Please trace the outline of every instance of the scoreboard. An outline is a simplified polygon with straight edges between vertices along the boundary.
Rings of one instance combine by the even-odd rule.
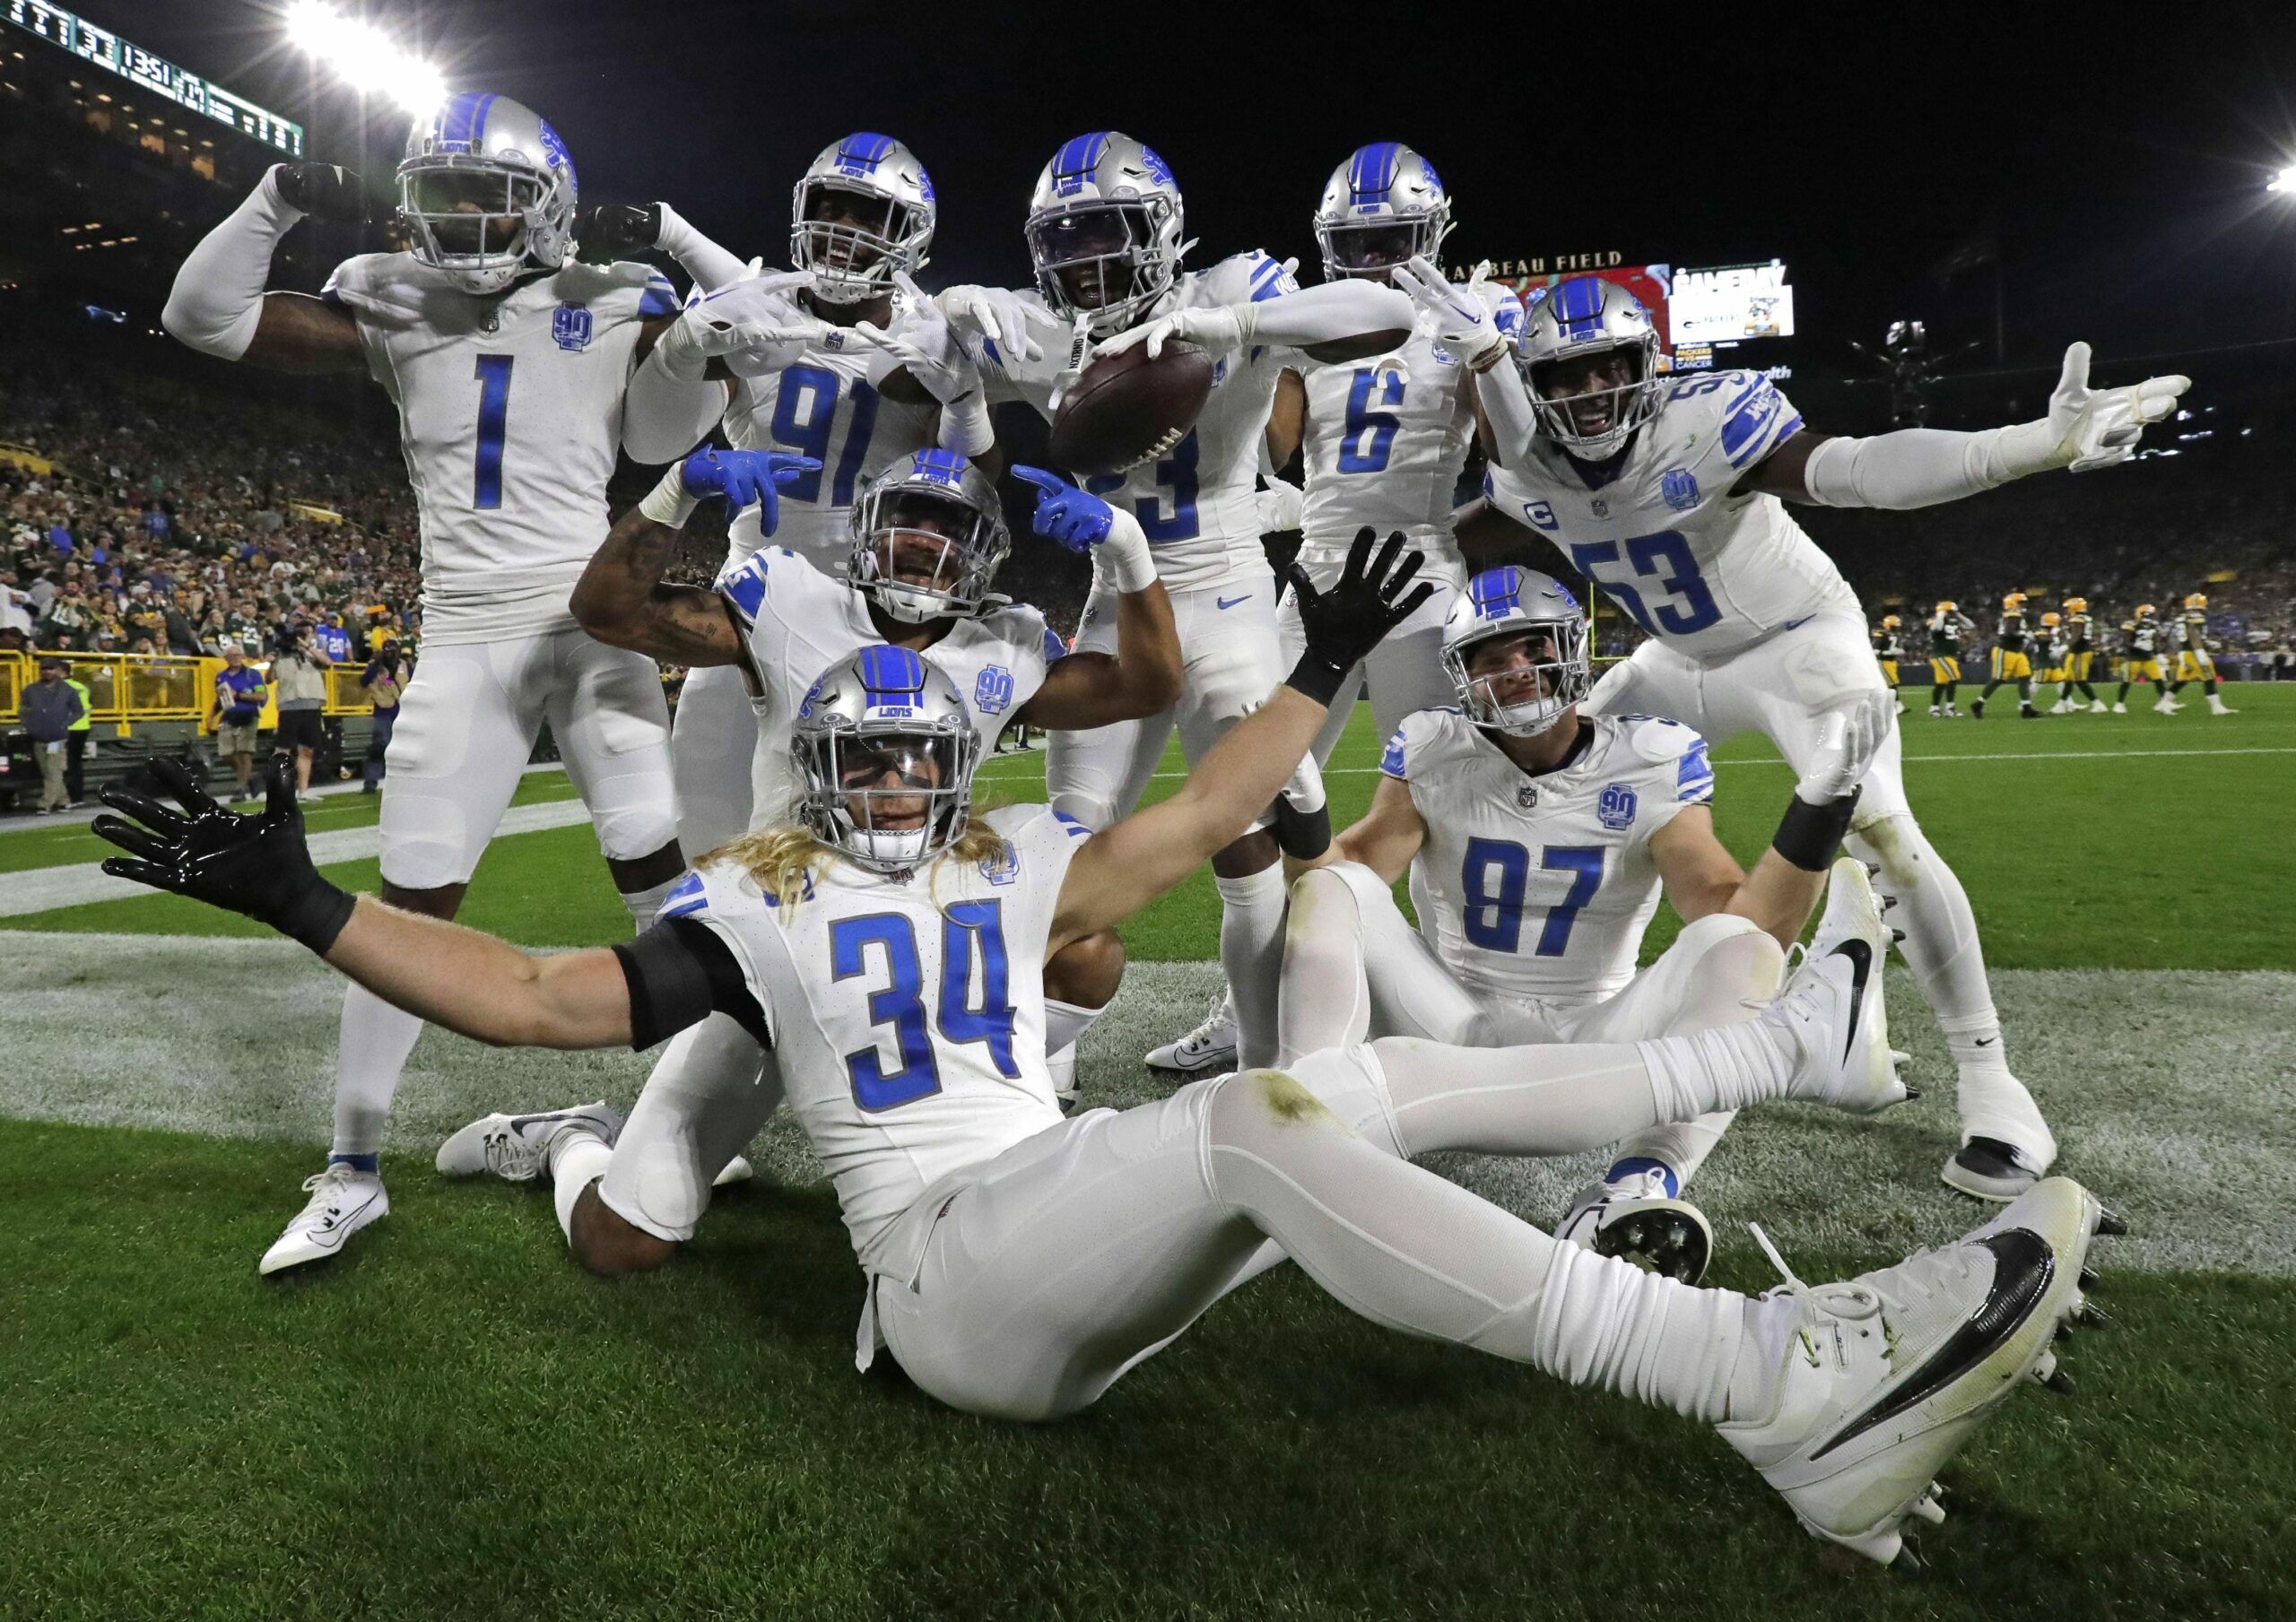
[[[1783,261],[1678,270],[1667,263],[1627,264],[1622,254],[1613,252],[1555,257],[1498,261],[1493,280],[1510,288],[1528,305],[1535,304],[1567,279],[1589,273],[1617,283],[1633,294],[1650,312],[1664,351],[1675,369],[1699,369],[1720,365],[1788,376],[1773,340],[1791,339],[1796,330],[1793,290]],[[1754,353],[1723,358],[1719,352],[1757,344]],[[1463,267],[1453,273],[1461,280],[1468,273]]]
[[[39,0],[1,0],[7,22],[94,65],[102,67],[179,108],[234,129],[290,158],[300,158],[305,151],[302,127],[70,12]]]

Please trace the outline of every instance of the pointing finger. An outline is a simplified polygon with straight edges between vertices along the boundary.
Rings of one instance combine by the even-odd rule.
[[[2087,390],[2092,356],[2091,347],[2086,342],[2075,342],[2070,345],[2066,352],[2058,392]]]
[[[1015,464],[1011,470],[1014,475],[1033,485],[1048,495],[1057,494],[1066,488],[1066,482],[1057,474],[1039,468]]]

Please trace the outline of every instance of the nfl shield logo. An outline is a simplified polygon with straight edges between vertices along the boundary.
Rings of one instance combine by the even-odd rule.
[[[1666,471],[1662,477],[1662,496],[1671,508],[1680,511],[1691,511],[1699,505],[1700,492],[1694,476],[1686,469],[1677,467]]]
[[[1606,518],[1609,515],[1608,507],[1606,499],[1596,497],[1590,499],[1590,509],[1593,516],[1597,518]]]
[[[1535,785],[1527,784],[1518,786],[1517,797],[1519,808],[1526,810],[1535,809],[1538,802],[1539,792]]]
[[[574,305],[560,305],[553,314],[552,332],[554,342],[563,350],[575,352],[584,350],[591,341],[593,327],[591,313],[584,307]]]
[[[1635,791],[1626,784],[1614,782],[1605,788],[1599,799],[1597,809],[1598,819],[1603,826],[1614,831],[1626,829],[1634,821],[1638,805],[1638,798]]]

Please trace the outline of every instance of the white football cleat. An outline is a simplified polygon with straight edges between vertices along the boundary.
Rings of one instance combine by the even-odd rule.
[[[2223,702],[2220,695],[2212,693],[2206,696],[2210,714],[2219,716],[2231,716],[2238,713],[2229,708]]]
[[[1144,1060],[1149,1069],[1192,1076],[1217,1074],[1236,1069],[1239,1056],[1239,1037],[1230,995],[1224,990],[1213,1003],[1205,1022],[1175,1042],[1151,1050]]]
[[[617,1138],[625,1118],[603,1101],[563,1110],[517,1115],[494,1113],[464,1126],[442,1143],[434,1161],[440,1175],[458,1178],[488,1173],[510,1183],[528,1183],[546,1174],[550,1147],[560,1135],[570,1131],[587,1131],[611,1146]]]
[[[2128,713],[2125,702],[2117,700],[2110,706],[2110,713],[2117,715],[2125,715]]]
[[[722,1188],[751,1180],[755,1175],[753,1165],[744,1156],[736,1155],[724,1167],[713,1180],[712,1188]]]
[[[1825,908],[1810,950],[1782,992],[1756,1019],[1789,1032],[1801,1054],[1787,1096],[1827,1104],[1854,1114],[1876,1114],[1915,1095],[1897,1078],[1896,1064],[1902,1056],[1890,1048],[1883,990],[1883,967],[1889,937],[1866,869],[1856,858],[1838,859],[1830,876]]]
[[[2109,707],[2100,698],[2091,703],[2088,707],[2088,713],[2093,715],[2101,715],[2109,713]]]
[[[2155,713],[2167,714],[2178,713],[2183,707],[2182,704],[2172,697],[2164,696],[2158,699],[2152,707]]]
[[[1884,1565],[1900,1557],[1909,1520],[1943,1521],[1935,1476],[1983,1420],[2028,1378],[2065,1393],[2073,1383],[2057,1370],[2050,1342],[2071,1326],[2093,1318],[2083,1293],[2095,1282],[2084,1265],[2092,1236],[2127,1229],[2070,1178],[2050,1178],[1961,1241],[1847,1282],[1809,1286],[1796,1278],[1758,1227],[1755,1235],[1787,1282],[1761,1299],[1781,1310],[1798,1309],[1801,1321],[1786,1352],[1776,1409],[1763,1421],[1726,1421],[1717,1428],[1780,1492],[1807,1531]]]
[[[1948,1186],[1973,1198],[1996,1203],[2012,1201],[2038,1185],[2046,1160],[2037,1168],[2031,1153],[2004,1139],[1980,1135],[1971,1137],[1946,1161],[1940,1178]]]
[[[311,1198],[258,1262],[259,1274],[268,1275],[337,1255],[351,1235],[389,1212],[389,1201],[378,1173],[363,1171],[338,1160],[301,1184]]]
[[[1714,1248],[1710,1225],[1696,1206],[1670,1193],[1665,1174],[1651,1170],[1589,1184],[1581,1191],[1555,1232],[1555,1238],[1694,1286],[1706,1272]]]

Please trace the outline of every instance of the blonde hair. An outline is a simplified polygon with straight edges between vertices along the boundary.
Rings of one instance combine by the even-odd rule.
[[[693,864],[696,868],[721,862],[738,865],[756,881],[762,892],[781,906],[793,908],[811,891],[811,880],[821,866],[841,853],[800,824],[786,821],[744,834],[708,853]],[[986,813],[996,807],[977,803],[969,809],[966,825],[957,839],[934,856],[928,873],[936,876],[943,860],[978,864],[1004,858],[1008,849],[1007,840],[986,822]]]

